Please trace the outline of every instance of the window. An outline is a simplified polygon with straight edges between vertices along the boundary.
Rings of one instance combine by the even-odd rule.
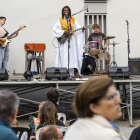
[[[106,27],[106,16],[107,18],[106,14],[86,14],[84,15],[85,19],[84,17],[85,21],[85,25],[94,24],[99,24],[100,28],[99,31],[105,34],[106,35],[107,34]],[[86,43],[89,36],[93,31],[93,29],[86,29],[85,34],[85,43]]]

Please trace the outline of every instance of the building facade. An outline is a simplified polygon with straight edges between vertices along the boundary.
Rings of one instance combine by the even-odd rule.
[[[52,43],[53,37],[54,39],[53,32],[53,26],[58,19],[61,15],[61,11],[63,6],[67,5],[71,7],[72,13],[73,14],[81,10],[85,6],[83,5],[88,5],[89,12],[85,11],[75,16],[76,19],[81,26],[89,24],[98,23],[100,26],[100,31],[104,33],[108,36],[116,36],[114,41],[121,44],[115,46],[116,56],[116,61],[119,66],[127,66],[127,28],[125,20],[127,19],[130,24],[129,28],[130,38],[131,39],[130,44],[130,57],[139,57],[139,31],[140,27],[139,25],[140,21],[138,17],[140,11],[139,7],[140,1],[136,0],[135,1],[127,0],[67,0],[26,0],[22,1],[16,0],[6,0],[1,3],[0,9],[0,16],[4,16],[7,18],[6,23],[3,27],[11,33],[18,29],[21,24],[25,24],[27,26],[24,30],[19,32],[19,36],[17,38],[13,39],[10,45],[9,71],[19,73],[23,73],[25,70],[25,58],[24,43],[46,43],[45,58],[45,67],[51,67],[55,66],[55,56],[54,47]],[[92,29],[88,30],[86,28],[85,35],[85,41],[87,41],[88,35],[94,31]],[[112,57],[112,51],[113,46],[110,46],[110,53]],[[114,42],[110,39],[110,43]]]

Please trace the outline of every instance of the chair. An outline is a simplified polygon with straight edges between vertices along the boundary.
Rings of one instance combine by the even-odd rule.
[[[39,135],[41,131],[44,127],[41,128],[36,131],[36,140],[39,140]]]
[[[63,113],[57,113],[58,115],[58,120],[62,120],[60,119],[63,118],[63,122],[65,126],[66,119],[66,115]]]
[[[70,121],[69,126],[70,126],[78,119],[74,119]]]
[[[24,132],[27,132],[28,136],[27,134],[27,140],[29,140],[30,139],[31,131],[29,128],[21,127],[12,127],[12,130],[17,134],[19,132],[20,132],[19,137],[20,140],[22,135]]]
[[[33,61],[36,61],[37,70],[37,74],[42,73],[43,75],[44,71],[45,58],[44,56],[45,44],[41,43],[37,44],[38,43],[27,43],[29,44],[25,44],[24,48],[26,53],[25,54],[25,71],[31,71],[31,65]],[[41,60],[42,62],[42,70],[41,67]],[[39,56],[37,56],[37,53],[39,53]],[[32,56],[27,55],[29,54]],[[28,65],[27,63],[28,60]]]
[[[68,129],[68,127],[65,127],[59,126],[60,130],[62,131],[63,135],[63,137]]]

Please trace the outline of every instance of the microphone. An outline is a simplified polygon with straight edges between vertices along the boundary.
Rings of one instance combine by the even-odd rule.
[[[68,14],[66,12],[65,14],[66,18],[68,18]]]
[[[127,26],[129,24],[128,20],[124,20],[127,22]]]

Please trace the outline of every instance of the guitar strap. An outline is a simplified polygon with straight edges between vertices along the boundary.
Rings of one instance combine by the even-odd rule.
[[[71,25],[71,19],[69,19],[70,29],[71,30],[72,30]]]
[[[6,37],[7,35],[8,37],[9,32],[2,27],[6,32],[4,36],[2,38]]]

